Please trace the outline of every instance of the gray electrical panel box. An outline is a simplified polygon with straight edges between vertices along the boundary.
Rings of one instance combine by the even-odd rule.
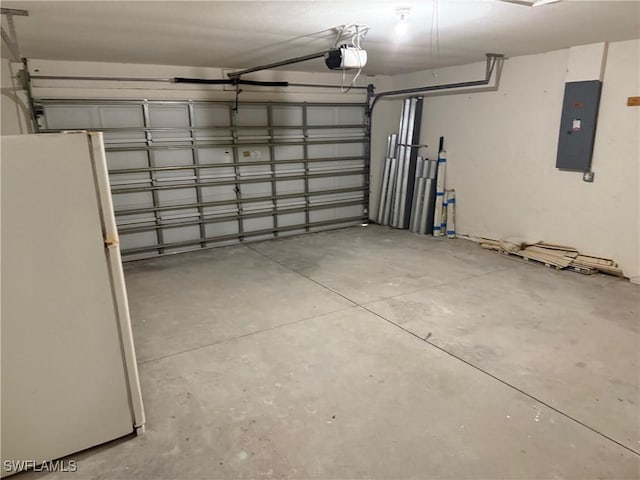
[[[557,155],[556,168],[560,169],[578,171],[590,171],[591,164],[602,82],[594,79],[594,81],[569,82],[565,84],[565,88]]]

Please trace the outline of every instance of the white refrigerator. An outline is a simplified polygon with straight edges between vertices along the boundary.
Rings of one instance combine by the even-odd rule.
[[[2,477],[21,469],[51,461],[135,432],[142,433],[145,421],[118,240],[101,133],[72,132],[59,134],[7,136],[0,138],[1,312],[1,437]]]

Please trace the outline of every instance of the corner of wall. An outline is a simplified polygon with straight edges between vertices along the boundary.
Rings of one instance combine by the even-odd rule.
[[[538,54],[514,57],[505,62],[499,90],[479,93],[462,92],[454,95],[425,98],[421,140],[428,144],[441,135],[446,136],[449,158],[447,172],[447,188],[455,188],[457,196],[457,230],[465,234],[499,239],[512,236],[573,245],[583,253],[614,258],[628,277],[637,282],[640,272],[640,107],[626,107],[627,97],[640,94],[640,39],[588,45]],[[592,77],[604,80],[592,166],[597,175],[594,183],[584,183],[580,172],[557,171],[555,164],[564,86],[576,73],[581,81]],[[479,63],[441,69],[438,80],[444,83],[467,80],[482,74]],[[435,81],[427,70],[393,77],[393,89],[414,87]],[[379,128],[377,135],[387,135]]]
[[[0,111],[0,135],[12,135],[29,133],[29,112],[26,94],[20,85],[17,77],[17,73],[21,68],[15,63],[6,58],[1,58],[0,71],[1,102]]]

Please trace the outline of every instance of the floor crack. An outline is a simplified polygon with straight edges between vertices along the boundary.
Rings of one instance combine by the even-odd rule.
[[[450,351],[430,341],[431,333],[423,337],[363,305],[360,304],[350,298],[314,279],[302,273],[262,252],[251,245],[245,245],[246,247],[285,268],[339,296],[350,302],[354,305],[368,312],[421,341],[493,379],[542,405],[585,428],[613,443],[640,457],[640,452],[618,441],[557,408],[514,385],[506,381]],[[483,274],[478,276],[487,275]]]

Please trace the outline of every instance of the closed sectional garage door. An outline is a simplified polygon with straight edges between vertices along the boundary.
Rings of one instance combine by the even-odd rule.
[[[181,251],[302,233],[362,223],[367,220],[368,184],[368,133],[364,104],[274,103],[240,103],[236,108],[235,102],[72,100],[38,100],[44,112],[42,123],[45,132],[80,129],[103,131],[114,205],[124,259],[128,260]]]

